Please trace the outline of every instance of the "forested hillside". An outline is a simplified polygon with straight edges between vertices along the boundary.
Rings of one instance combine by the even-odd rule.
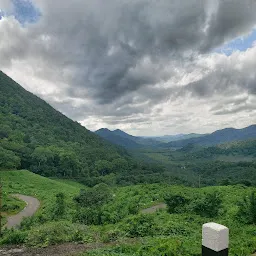
[[[102,179],[109,175],[114,179],[117,173],[120,175],[129,173],[131,170],[135,173],[141,173],[154,172],[149,168],[141,165],[133,161],[126,151],[122,149],[110,144],[85,128],[78,123],[73,121],[54,109],[44,101],[24,89],[14,81],[2,72],[0,74],[0,170],[15,169],[27,169],[39,174],[46,176],[77,177],[84,177],[85,182],[90,186],[90,182],[96,183],[95,179]]]

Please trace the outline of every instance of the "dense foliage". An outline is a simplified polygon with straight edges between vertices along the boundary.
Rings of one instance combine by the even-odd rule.
[[[221,144],[217,146],[207,147],[202,147],[197,145],[191,144],[177,150],[160,148],[162,149],[156,149],[148,148],[134,152],[134,156],[142,158],[146,161],[154,161],[165,166],[170,175],[175,175],[183,180],[183,182],[186,181],[186,185],[194,186],[217,185],[226,185],[243,184],[247,186],[256,185],[256,139],[251,139],[251,140],[236,142]]]

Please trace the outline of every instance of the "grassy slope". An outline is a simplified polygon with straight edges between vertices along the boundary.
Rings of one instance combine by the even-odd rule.
[[[72,182],[72,185],[58,181],[49,179],[35,174],[25,170],[21,171],[1,171],[0,176],[3,186],[4,200],[3,204],[6,204],[7,196],[8,195],[14,193],[18,193],[26,195],[33,196],[39,199],[41,203],[41,206],[38,214],[43,213],[49,212],[55,201],[55,195],[60,192],[62,192],[65,194],[68,205],[73,205],[72,199],[74,195],[78,194],[82,185]],[[16,204],[17,200],[12,199],[12,204]],[[23,202],[20,206],[22,206],[18,208],[22,208]]]

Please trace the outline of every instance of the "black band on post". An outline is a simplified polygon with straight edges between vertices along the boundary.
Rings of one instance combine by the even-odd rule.
[[[218,252],[215,251],[208,248],[204,246],[202,246],[202,255],[205,256],[228,256],[228,248],[220,251]]]

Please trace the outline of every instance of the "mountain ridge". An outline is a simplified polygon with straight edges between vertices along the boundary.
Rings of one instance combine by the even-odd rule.
[[[254,124],[251,125],[247,127],[238,129],[236,128],[232,128],[230,127],[219,130],[214,131],[213,133],[196,138],[192,138],[183,140],[180,140],[163,144],[160,146],[167,147],[183,147],[189,144],[193,144],[203,146],[210,146],[219,144],[227,142],[237,141],[251,139],[256,138],[256,125]]]

